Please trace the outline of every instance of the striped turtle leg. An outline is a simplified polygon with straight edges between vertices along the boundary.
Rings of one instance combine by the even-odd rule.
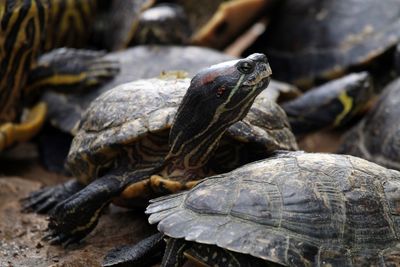
[[[119,71],[119,63],[105,58],[103,52],[79,49],[65,48],[60,48],[43,55],[38,59],[38,64],[30,73],[25,91],[26,96],[36,95],[45,89],[49,89],[68,92],[72,91],[76,92],[85,90],[85,89],[99,85],[114,77]]]
[[[167,244],[164,255],[161,265],[161,267],[178,267],[183,266],[186,260],[184,253],[190,246],[191,244],[183,239],[175,239],[171,238],[167,240]]]
[[[103,267],[122,266],[150,266],[160,261],[162,257],[163,253],[165,249],[165,243],[163,239],[163,235],[160,233],[158,233],[146,238],[134,245],[127,245],[114,249],[107,253],[103,261],[102,265]]]
[[[30,110],[22,121],[21,123],[5,123],[0,126],[0,151],[16,143],[30,140],[33,137],[39,132],[45,121],[47,110],[47,105],[43,102],[39,103]]]
[[[46,238],[52,244],[62,244],[66,245],[72,243],[78,242],[91,232],[96,226],[103,211],[111,201],[120,195],[128,183],[137,183],[148,178],[154,169],[139,170],[135,172],[121,173],[117,171],[103,176],[93,181],[84,188],[66,199],[57,205],[52,212],[50,216],[48,225],[49,233]]]

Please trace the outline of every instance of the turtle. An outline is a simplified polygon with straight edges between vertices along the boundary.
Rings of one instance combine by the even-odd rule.
[[[383,3],[371,0],[361,2],[357,0],[344,0],[334,1],[324,0],[294,1],[283,1],[275,11],[266,30],[244,55],[253,51],[263,51],[268,54],[271,64],[274,68],[274,75],[275,79],[294,84],[305,89],[310,88],[313,84],[339,77],[354,70],[368,70],[386,75],[389,64],[385,62],[384,69],[380,61],[392,60],[392,52],[400,39],[400,0],[388,0]]]
[[[264,106],[252,106],[255,98],[269,83],[271,72],[266,56],[262,54],[253,54],[244,59],[227,61],[202,70],[189,82],[189,79],[145,79],[121,85],[103,94],[91,103],[81,121],[79,130],[74,138],[67,160],[69,168],[77,180],[73,179],[61,185],[42,189],[24,200],[24,208],[40,212],[50,211],[49,234],[50,243],[69,243],[78,241],[86,236],[96,225],[102,210],[113,200],[115,204],[132,208],[142,208],[151,197],[162,195],[190,188],[205,176],[215,172],[223,172],[232,165],[263,157],[268,153],[267,148],[284,149],[296,149],[297,145],[282,111],[273,101],[270,108],[266,110]],[[279,115],[268,114],[272,111]]]
[[[119,85],[141,79],[154,78],[170,75],[191,78],[200,70],[209,66],[224,61],[239,59],[213,49],[195,46],[161,45],[138,45],[121,51],[111,52],[105,55],[103,59],[115,62],[119,62],[119,71],[113,79],[109,80],[96,89],[75,94],[64,94],[63,92],[49,91],[43,94],[41,100],[47,104],[49,121],[53,127],[71,135],[76,135],[82,115],[92,101],[100,95]],[[301,95],[300,90],[292,85],[271,79],[267,90],[265,90],[254,100],[262,106],[265,99],[267,106],[270,101],[278,102],[291,100]],[[157,64],[153,64],[153,59],[157,59]]]
[[[399,125],[400,111],[399,107],[400,103],[400,79],[398,78],[388,85],[381,94],[378,100],[373,107],[360,122],[346,133],[342,139],[343,141],[339,149],[338,153],[348,154],[364,158],[389,168],[400,170],[400,136]]]
[[[0,16],[1,24],[0,33],[2,37],[0,41],[0,72],[2,79],[0,83],[0,151],[19,141],[26,141],[36,134],[45,120],[46,106],[43,102],[36,103],[35,95],[47,87],[56,87],[61,89],[76,88],[81,89],[97,85],[114,76],[118,70],[118,64],[100,58],[105,53],[85,50],[65,49],[53,50],[47,54],[43,54],[47,38],[46,32],[52,32],[50,24],[54,24],[56,19],[52,15],[63,15],[68,16],[73,14],[83,15],[87,14],[74,9],[78,7],[86,10],[90,2],[75,4],[76,0],[65,7],[65,1],[28,1],[19,0],[15,1],[1,1],[0,6]],[[57,30],[57,36],[50,36],[54,39],[53,46],[58,46],[58,40],[63,40],[63,36],[69,36],[73,29],[62,27]],[[32,102],[34,105],[29,112],[23,112],[24,106],[32,106]],[[63,12],[56,10],[62,7]]]
[[[367,108],[369,102],[373,99],[374,93],[372,79],[368,72],[360,72],[358,73],[352,73],[340,78],[331,81],[311,89],[299,97],[281,104],[287,115],[293,131],[294,135],[304,135],[311,132],[323,129],[328,127],[335,128],[347,126],[352,119]]]
[[[318,153],[292,152],[278,152],[276,156],[248,164],[231,172],[213,176],[205,179],[190,190],[152,200],[146,210],[151,224],[157,224],[158,230],[167,238],[167,246],[161,266],[182,266],[186,257],[208,266],[398,266],[400,259],[400,213],[398,207],[400,199],[400,173],[354,156]],[[116,266],[112,264],[125,261],[118,257],[124,254],[124,249],[108,254],[102,266]],[[148,249],[141,246],[138,250],[142,253]]]
[[[65,169],[64,165],[70,146],[72,140],[72,136],[76,135],[82,115],[91,102],[101,94],[121,84],[139,79],[160,77],[167,75],[176,75],[191,78],[201,69],[214,64],[224,61],[237,59],[236,57],[230,56],[215,50],[203,47],[191,46],[161,45],[139,45],[122,51],[110,52],[103,58],[112,61],[119,62],[120,71],[113,79],[94,89],[75,94],[65,94],[61,92],[51,91],[46,92],[41,99],[48,107],[48,119],[51,125],[45,129],[48,131],[40,133],[38,140],[41,163],[48,170],[66,175],[72,175]],[[276,81],[272,79],[267,90],[265,90],[254,100],[261,105],[265,102],[266,107],[271,106],[268,102],[273,101],[277,102],[298,97],[301,93],[297,88],[288,84]],[[155,58],[157,59],[157,64],[152,63]]]
[[[263,10],[272,5],[277,1],[253,0],[235,0],[225,1],[219,0],[197,1],[189,0],[181,1],[127,0],[113,0],[108,9],[105,9],[99,19],[95,38],[101,47],[111,51],[120,50],[135,44],[167,44],[188,44],[206,46],[220,49],[226,46],[242,33],[263,14]],[[162,22],[166,20],[173,25],[174,30],[171,32],[171,26]],[[142,38],[144,36],[152,37],[150,39]]]

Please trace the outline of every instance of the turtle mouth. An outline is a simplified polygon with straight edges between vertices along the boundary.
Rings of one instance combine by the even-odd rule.
[[[270,80],[271,79],[272,71],[269,64],[264,64],[259,67],[260,69],[258,74],[254,76],[254,78],[243,83],[245,84],[243,85],[252,86],[256,85],[257,87],[258,88],[266,86]]]

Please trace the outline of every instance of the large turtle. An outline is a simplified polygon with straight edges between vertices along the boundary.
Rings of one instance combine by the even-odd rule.
[[[376,104],[362,120],[346,134],[343,137],[343,143],[338,152],[358,156],[390,168],[400,170],[400,107],[400,79],[396,79],[385,88]]]
[[[43,102],[35,105],[29,114],[22,116],[23,107],[33,101],[32,96],[48,87],[55,87],[63,89],[88,87],[96,85],[115,75],[117,68],[115,63],[101,59],[102,53],[83,50],[59,50],[37,59],[45,48],[53,48],[58,46],[60,40],[69,40],[70,35],[77,37],[81,34],[72,35],[76,30],[80,29],[68,24],[72,21],[63,17],[77,16],[77,19],[88,14],[84,12],[91,9],[91,0],[84,3],[74,3],[81,1],[73,0],[66,6],[66,0],[42,1],[18,1],[1,1],[0,6],[0,18],[1,22],[0,35],[0,74],[2,78],[0,82],[0,151],[16,142],[29,139],[37,133],[43,123],[46,113],[46,106]],[[56,30],[51,27],[55,25],[63,25]]]
[[[230,172],[208,178],[189,191],[154,200],[147,209],[150,223],[158,223],[158,228],[168,239],[166,252],[161,266],[182,266],[185,256],[203,263],[207,266],[254,266],[316,266],[398,266],[400,262],[400,212],[398,207],[400,202],[400,173],[353,156],[296,152],[279,153],[276,157],[252,163]],[[115,252],[107,257],[104,266],[110,266],[118,260],[123,251]]]
[[[282,103],[282,107],[287,114],[294,134],[299,135],[303,135],[315,131],[329,127],[333,128],[343,126],[349,123],[357,115],[364,110],[374,95],[372,83],[370,75],[366,72],[348,74],[341,78],[336,79],[311,89],[296,99]]]
[[[270,61],[274,68],[274,78],[304,87],[309,87],[317,80],[328,80],[342,75],[348,70],[371,63],[395,46],[400,41],[400,0],[389,0],[382,2],[371,0],[364,1],[354,0],[317,0],[299,1],[294,0],[290,1],[284,1],[271,20],[267,30],[249,51],[264,51],[269,55]],[[383,69],[387,72],[387,67]]]
[[[272,101],[269,106],[252,106],[255,98],[269,83],[271,70],[264,54],[254,54],[244,59],[225,62],[201,71],[189,83],[188,79],[163,80],[159,79],[141,80],[123,85],[108,91],[91,103],[82,120],[80,128],[73,141],[68,158],[68,166],[77,179],[55,187],[46,188],[30,196],[25,202],[25,208],[41,212],[51,209],[57,204],[51,213],[49,227],[51,231],[52,242],[74,242],[86,236],[96,225],[102,209],[113,200],[116,204],[132,207],[143,206],[149,198],[190,188],[202,178],[212,173],[225,171],[268,154],[268,149],[296,149],[296,144],[290,131],[283,111]]]

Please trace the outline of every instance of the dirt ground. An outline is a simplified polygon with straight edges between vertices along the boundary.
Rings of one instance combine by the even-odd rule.
[[[48,172],[39,165],[33,145],[24,145],[3,156],[0,161],[0,267],[7,267],[95,267],[100,266],[103,258],[109,250],[122,245],[133,243],[151,234],[155,230],[147,224],[146,216],[140,212],[134,212],[112,206],[101,219],[99,224],[93,232],[79,245],[73,245],[65,249],[58,246],[51,246],[41,240],[47,226],[46,216],[31,214],[21,213],[19,200],[43,185],[59,183],[68,179],[63,176]]]

